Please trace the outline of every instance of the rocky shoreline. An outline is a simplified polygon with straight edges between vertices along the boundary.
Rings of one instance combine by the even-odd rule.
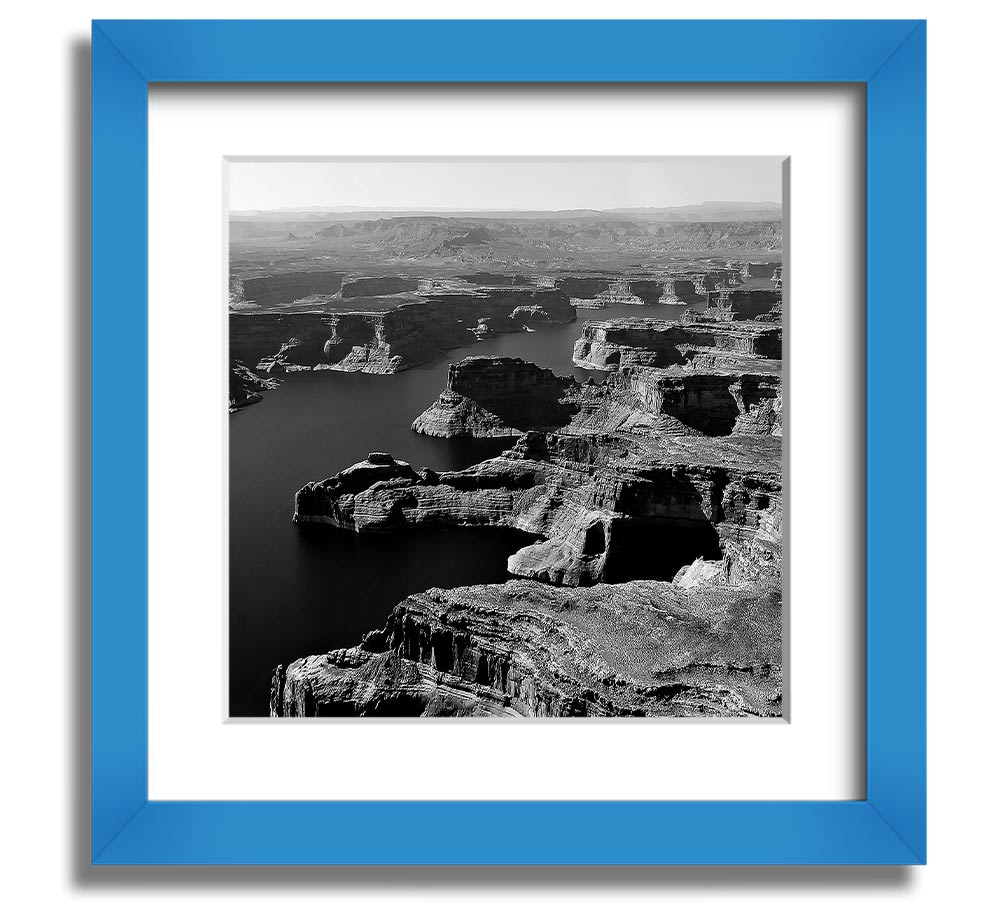
[[[766,319],[737,319],[733,307],[720,314],[677,321],[634,318],[587,322],[573,349],[575,364],[611,372],[600,382],[579,382],[517,358],[472,357],[450,366],[446,390],[414,421],[413,430],[434,436],[518,437],[502,455],[460,471],[436,472],[378,453],[295,493],[294,522],[324,523],[360,536],[435,525],[510,527],[538,537],[508,557],[511,583],[415,593],[397,606],[382,630],[370,632],[357,647],[299,659],[273,673],[271,715],[557,715],[772,716],[781,714],[782,394],[780,302],[769,300]]]
[[[421,278],[409,274],[361,275],[338,271],[299,271],[231,278],[229,326],[231,368],[241,374],[230,400],[234,410],[259,401],[260,390],[274,388],[247,376],[279,378],[283,373],[322,369],[390,375],[423,364],[449,350],[501,333],[519,332],[543,325],[574,322],[579,309],[600,309],[615,305],[681,304],[702,307],[722,320],[764,319],[780,303],[780,290],[737,287],[746,281],[760,283],[762,275],[778,276],[774,284],[780,288],[780,264],[768,262],[691,267],[689,263],[643,275],[629,275],[618,272],[526,275],[485,272]]]
[[[306,369],[327,369],[388,375],[425,363],[447,350],[469,344],[470,334],[485,322],[489,332],[519,332],[532,325],[573,322],[577,316],[566,295],[554,289],[525,289],[499,288],[464,294],[435,294],[419,300],[382,301],[383,309],[335,312],[325,309],[303,313],[233,311],[230,315],[230,358],[267,374]]]

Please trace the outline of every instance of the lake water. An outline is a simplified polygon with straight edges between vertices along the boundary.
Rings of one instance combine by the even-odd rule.
[[[297,525],[291,522],[293,495],[304,483],[325,478],[379,450],[415,465],[444,470],[461,469],[501,453],[512,439],[440,439],[412,433],[409,425],[445,388],[449,364],[476,353],[521,357],[566,376],[601,378],[601,374],[572,367],[572,348],[585,320],[632,316],[678,319],[686,306],[619,307],[579,312],[579,322],[497,337],[451,351],[431,363],[391,376],[325,371],[288,373],[279,389],[265,392],[263,401],[230,416],[230,716],[267,716],[272,668],[304,656],[355,645],[366,632],[383,626],[392,608],[406,596],[434,586],[449,587],[507,580],[506,557],[533,539],[515,530],[445,528],[363,537],[327,526]]]

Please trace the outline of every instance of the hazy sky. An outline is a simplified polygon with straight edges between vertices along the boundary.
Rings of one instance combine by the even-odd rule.
[[[234,162],[230,164],[230,210],[331,207],[559,210],[581,208],[667,207],[711,201],[781,201],[782,171],[780,157],[668,157],[660,158],[441,159],[407,160]]]

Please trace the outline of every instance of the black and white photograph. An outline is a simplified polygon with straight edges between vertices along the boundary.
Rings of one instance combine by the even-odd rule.
[[[779,157],[235,160],[227,162],[229,381],[229,713],[231,717],[780,717],[784,714],[782,572],[783,456],[788,416],[782,369],[782,327],[788,314],[783,191],[790,162]]]
[[[3,69],[10,137],[1,150],[7,218],[3,602],[12,711],[5,744],[5,896],[10,909],[263,910],[305,905],[413,912],[629,912],[643,910],[973,910],[990,907],[999,805],[991,740],[998,611],[992,565],[1000,503],[992,405],[1000,314],[974,250],[996,234],[993,124],[981,101],[996,80],[997,7],[871,2],[814,8],[779,0],[751,9],[730,0],[692,9],[653,3],[403,3],[76,3],[13,4]]]

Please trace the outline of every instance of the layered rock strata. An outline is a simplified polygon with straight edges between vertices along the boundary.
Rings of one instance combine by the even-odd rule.
[[[706,295],[696,289],[698,277],[687,276],[666,278],[663,282],[662,291],[658,303],[672,305],[692,305],[704,303]]]
[[[486,356],[474,356],[449,366],[447,387],[436,402],[414,421],[412,430],[429,436],[444,437],[470,436],[475,437],[518,436],[526,429],[556,429],[568,423],[576,409],[568,397],[577,385],[574,381],[556,376],[552,371],[517,358]]]
[[[290,303],[314,295],[333,296],[341,291],[344,275],[342,271],[313,270],[284,273],[239,279],[235,277],[230,280],[230,305],[236,308],[245,307],[268,308]]]
[[[694,283],[694,289],[697,294],[704,296],[715,291],[740,285],[743,281],[740,273],[734,269],[724,269],[698,275]]]
[[[709,306],[697,319],[707,321],[741,321],[762,320],[781,323],[781,298],[779,290],[748,290],[724,288],[712,294],[709,299]]]
[[[341,292],[342,298],[347,299],[358,297],[379,296],[387,296],[416,291],[419,285],[419,280],[411,277],[393,276],[359,277],[344,280]]]
[[[758,365],[747,364],[742,369],[730,370],[723,368],[701,371],[678,367],[626,369],[623,378],[645,412],[656,415],[670,415],[693,429],[712,436],[731,434],[736,435],[781,434],[781,383],[780,362],[762,361]]]
[[[743,264],[741,271],[741,275],[746,278],[771,278],[776,268],[781,267],[781,262],[747,262]]]
[[[531,286],[537,284],[532,277],[519,274],[510,275],[485,272],[479,272],[472,274],[460,275],[459,278],[473,285],[488,286]]]
[[[653,280],[637,279],[613,279],[606,290],[599,293],[595,298],[594,306],[602,307],[620,304],[643,306],[657,303],[664,291],[661,283]]]
[[[621,304],[640,306],[656,304],[691,305],[704,303],[708,294],[719,289],[739,285],[742,281],[737,269],[723,269],[704,272],[689,272],[646,279],[607,275],[559,277],[554,285],[569,294],[575,307],[589,309],[598,309]]]
[[[444,351],[469,343],[469,332],[515,332],[536,324],[572,322],[577,318],[567,296],[556,289],[491,288],[475,292],[436,295],[380,311],[335,313],[317,312],[295,314],[234,312],[230,314],[230,357],[265,372],[317,368],[383,374],[394,373],[428,361]]]
[[[750,359],[781,360],[781,325],[758,322],[719,321],[691,323],[651,319],[628,318],[585,322],[581,336],[574,345],[573,360],[578,367],[602,370],[617,370],[630,366],[663,367],[686,364],[694,366],[738,366]]]
[[[505,526],[540,536],[540,541],[522,548],[507,560],[510,573],[560,585],[581,585],[615,578],[628,563],[635,548],[661,539],[673,546],[686,544],[697,551],[688,560],[718,552],[728,542],[753,542],[765,563],[775,563],[780,557],[781,501],[780,441],[770,436],[740,438],[695,436],[649,437],[620,433],[615,436],[529,432],[500,456],[459,472],[418,471],[386,454],[376,454],[328,479],[306,485],[295,494],[294,521],[324,523],[362,534],[389,532],[422,525]]]
[[[235,362],[230,369],[229,398],[229,412],[235,412],[246,406],[261,401],[261,391],[277,388],[278,380],[270,378],[262,378],[239,362]]]
[[[449,367],[448,386],[435,403],[414,421],[412,430],[434,437],[499,437],[516,435],[529,430],[560,430],[564,433],[705,434],[710,435],[780,433],[780,411],[776,413],[768,404],[780,396],[780,363],[761,359],[735,368],[705,368],[698,370],[683,365],[665,368],[629,367],[609,376],[599,384],[558,377],[550,371],[516,358],[471,357]]]
[[[527,580],[449,590],[433,589],[407,598],[394,609],[383,629],[370,632],[357,647],[300,659],[275,670],[271,688],[271,716],[674,716],[777,716],[781,714],[780,593],[772,586],[740,590],[713,580],[677,585],[647,581],[595,586],[566,597],[566,591]]]

